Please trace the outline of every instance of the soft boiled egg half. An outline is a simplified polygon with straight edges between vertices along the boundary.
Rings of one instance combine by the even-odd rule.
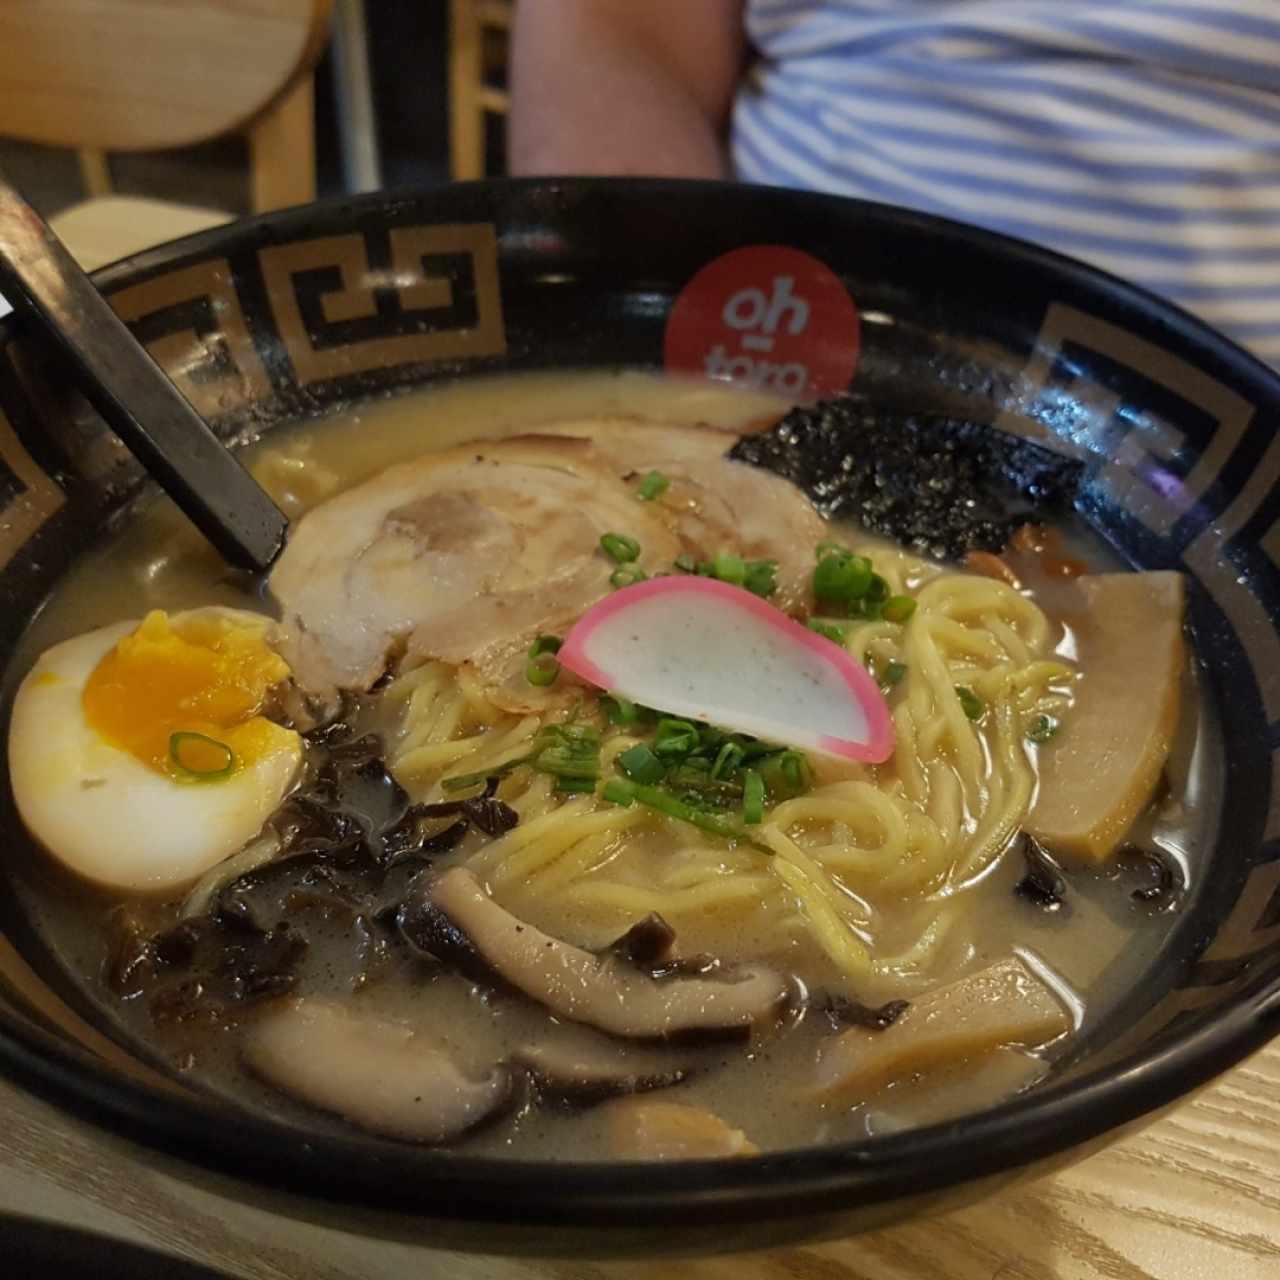
[[[17,807],[30,832],[64,865],[88,879],[113,888],[156,893],[181,887],[241,848],[257,834],[291,788],[303,757],[301,735],[268,720],[261,712],[271,690],[291,674],[287,664],[272,647],[276,624],[250,612],[210,607],[169,616],[160,611],[70,639],[43,653],[18,689],[9,734],[10,773]]]

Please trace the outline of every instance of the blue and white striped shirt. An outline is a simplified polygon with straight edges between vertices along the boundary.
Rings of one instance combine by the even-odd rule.
[[[739,91],[733,118],[733,159],[740,178],[867,197],[968,220],[1085,259],[1168,297],[1280,367],[1280,0],[746,0],[747,32],[760,57]]]

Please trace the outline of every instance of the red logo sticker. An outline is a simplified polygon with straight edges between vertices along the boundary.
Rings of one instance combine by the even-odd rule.
[[[663,346],[666,370],[735,382],[797,398],[836,393],[848,389],[857,362],[860,334],[858,310],[838,277],[819,260],[799,250],[778,246],[755,246],[731,251],[704,266],[681,291],[668,318]]]

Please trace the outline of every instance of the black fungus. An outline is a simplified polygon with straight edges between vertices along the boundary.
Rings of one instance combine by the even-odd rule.
[[[1164,909],[1174,905],[1183,894],[1185,887],[1180,870],[1163,850],[1130,845],[1122,846],[1117,855],[1117,864],[1123,873],[1135,875],[1146,882],[1131,891],[1130,896],[1133,901],[1147,908]]]
[[[1016,839],[1016,846],[1026,865],[1026,873],[1015,883],[1014,892],[1030,903],[1047,911],[1059,911],[1064,907],[1067,890],[1066,881],[1058,864],[1041,843],[1024,830]]]
[[[827,1016],[833,1028],[837,1030],[849,1027],[858,1027],[870,1030],[882,1031],[893,1025],[910,1006],[910,1002],[899,999],[889,1001],[879,1006],[870,1006],[850,997],[819,991],[813,994],[807,1003],[808,1007]]]
[[[156,933],[139,918],[122,916],[115,923],[117,939],[104,977],[120,995],[145,994],[156,1022],[222,1024],[235,1018],[238,1006],[283,995],[295,989],[307,947],[305,933],[323,921],[338,921],[353,943],[345,975],[357,989],[375,978],[387,965],[400,934],[395,922],[413,881],[437,855],[457,846],[472,827],[493,839],[518,825],[518,813],[495,797],[496,778],[480,796],[433,805],[413,805],[387,768],[379,737],[355,732],[361,700],[346,696],[335,720],[307,732],[307,769],[301,785],[286,801],[271,823],[280,841],[280,853],[270,862],[221,887],[205,915]]]
[[[851,398],[840,398],[792,409],[767,432],[745,436],[730,450],[729,457],[774,471],[800,487],[826,516],[850,519],[917,552],[940,559],[957,560],[970,550],[999,551],[1019,525],[1065,509],[1074,501],[1082,466],[1032,442],[977,423],[926,413],[909,413]]]
[[[233,941],[216,929],[198,930],[190,957],[180,967],[189,974],[164,984],[149,995],[148,1006],[153,1020],[159,1024],[200,1022],[218,1025],[235,1016],[234,1008],[291,992],[298,982],[298,967],[308,948],[305,940],[285,924],[258,936],[241,935]]]
[[[674,958],[675,932],[659,913],[653,912],[635,924],[606,948],[606,952],[620,957],[637,968],[648,971],[660,970],[670,966]]]

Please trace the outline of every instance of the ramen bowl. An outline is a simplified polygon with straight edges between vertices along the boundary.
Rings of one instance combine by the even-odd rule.
[[[479,183],[417,194],[334,201],[249,220],[150,251],[97,273],[97,283],[156,359],[229,445],[246,445],[289,423],[412,388],[502,373],[634,369],[740,381],[797,400],[851,391],[881,405],[950,415],[1044,444],[1084,463],[1077,513],[1132,567],[1185,573],[1201,687],[1221,734],[1223,791],[1200,875],[1146,970],[1046,1083],[1001,1105],[942,1124],[746,1159],[643,1164],[542,1163],[440,1151],[270,1117],[203,1091],[138,1048],[85,999],[24,914],[22,896],[0,882],[0,1070],[29,1090],[134,1142],[138,1158],[278,1212],[392,1238],[491,1252],[607,1254],[736,1250],[846,1235],[914,1214],[942,1212],[1083,1157],[1171,1107],[1280,1031],[1280,802],[1271,785],[1280,738],[1280,438],[1280,378],[1219,335],[1143,291],[1035,247],[920,214],[831,197],[717,184],[586,180]],[[26,628],[80,556],[130,521],[152,492],[136,464],[68,385],[64,373],[12,317],[0,324],[0,629],[5,715],[22,671],[12,659]],[[0,816],[6,849],[27,844],[6,782]]]

